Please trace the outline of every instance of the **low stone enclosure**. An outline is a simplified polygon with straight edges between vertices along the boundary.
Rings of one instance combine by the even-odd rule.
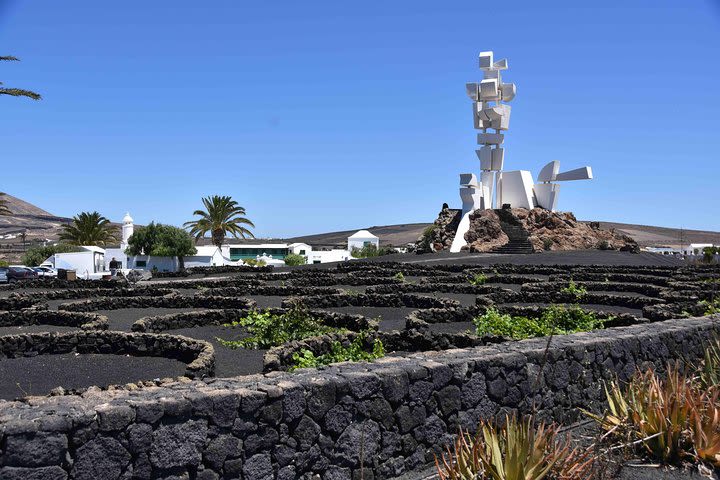
[[[332,270],[298,269],[282,274],[244,272],[234,276],[179,280],[118,295],[107,294],[118,286],[96,292],[35,282],[12,297],[0,298],[11,311],[0,313],[0,327],[57,325],[75,328],[67,332],[37,332],[0,336],[0,368],[7,357],[74,352],[169,357],[187,363],[185,375],[174,380],[138,381],[128,385],[55,392],[53,396],[0,401],[0,479],[229,478],[391,478],[428,465],[443,446],[451,442],[460,427],[474,430],[479,420],[510,412],[535,413],[542,419],[570,423],[581,417],[579,407],[599,411],[604,408],[603,382],[617,377],[621,380],[651,365],[661,371],[669,360],[698,361],[706,342],[720,333],[720,316],[706,315],[718,306],[720,269],[711,267],[613,267],[537,265],[434,265],[348,262]],[[278,304],[267,312],[280,315],[300,299],[316,319],[341,331],[285,343],[263,353],[261,373],[222,379],[213,377],[219,346],[193,336],[194,330],[236,322],[273,296]],[[606,320],[603,330],[516,341],[503,336],[479,335],[472,331],[472,320],[490,309],[535,319],[551,304],[579,305]],[[369,346],[376,339],[382,340],[388,355],[371,362],[348,362],[290,372],[294,353],[307,350],[319,355],[328,352],[335,341],[346,345],[359,337]],[[139,317],[128,331],[107,331],[108,317],[115,309],[196,309]],[[402,309],[405,327],[389,329],[381,316]],[[71,300],[52,310],[45,304],[42,290],[54,298]],[[182,328],[185,336],[172,334]]]
[[[0,477],[4,479],[37,478],[73,478],[77,479],[146,478],[310,478],[314,472],[325,478],[388,478],[427,464],[441,445],[450,442],[458,427],[473,428],[480,419],[510,411],[536,412],[540,418],[569,422],[577,418],[577,407],[600,409],[603,400],[602,381],[617,375],[624,380],[637,368],[653,364],[660,369],[668,359],[700,357],[703,344],[713,333],[720,333],[720,319],[694,318],[556,337],[548,351],[545,338],[467,349],[457,349],[399,358],[390,357],[368,364],[341,364],[323,369],[205,381],[182,381],[134,390],[87,391],[83,396],[32,397],[23,402],[0,402]]]

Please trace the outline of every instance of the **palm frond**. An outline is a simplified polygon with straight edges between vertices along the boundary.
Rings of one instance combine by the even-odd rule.
[[[17,97],[26,97],[30,98],[34,100],[38,100],[42,99],[41,95],[35,92],[27,90],[15,88],[0,88],[0,95],[7,95]]]

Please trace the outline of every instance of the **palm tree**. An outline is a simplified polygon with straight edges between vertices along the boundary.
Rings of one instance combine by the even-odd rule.
[[[197,210],[192,214],[200,217],[199,219],[185,223],[184,227],[189,228],[190,234],[199,239],[209,232],[214,245],[221,248],[227,233],[236,238],[254,238],[253,234],[242,225],[255,226],[250,220],[244,217],[246,210],[229,196],[219,196],[215,195],[201,199],[206,210]]]
[[[4,198],[2,198],[6,195],[4,192],[0,192],[0,215],[12,215],[12,213],[10,209],[9,210],[8,201]]]
[[[117,240],[116,229],[107,218],[95,211],[93,212],[83,212],[75,216],[70,224],[63,225],[63,230],[59,237],[60,240],[72,245],[86,245],[103,246]]]
[[[0,95],[6,95],[18,97],[26,97],[30,98],[34,100],[39,100],[42,98],[41,95],[33,91],[15,88],[7,88],[2,86],[2,82],[0,82]],[[19,61],[19,59],[13,56],[0,56],[0,61]]]

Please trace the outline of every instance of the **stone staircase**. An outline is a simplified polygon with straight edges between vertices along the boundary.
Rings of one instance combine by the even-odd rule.
[[[512,215],[502,210],[497,210],[500,220],[500,226],[509,239],[508,243],[494,248],[490,251],[494,253],[511,254],[529,254],[534,253],[534,249],[528,239],[529,235],[527,231],[522,226],[518,224]]]

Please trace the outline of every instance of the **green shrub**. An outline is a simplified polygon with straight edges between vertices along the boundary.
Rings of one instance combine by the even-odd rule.
[[[476,317],[473,321],[476,327],[477,336],[492,335],[509,337],[517,340],[554,334],[566,334],[602,328],[604,320],[597,318],[594,312],[589,312],[575,306],[568,309],[561,305],[551,305],[544,310],[539,318],[531,318],[499,313],[495,308],[488,308],[485,314]]]
[[[394,278],[402,282],[405,282],[405,277],[403,273],[401,272],[397,272],[394,276]]]
[[[60,243],[60,244],[48,246],[42,246],[32,247],[25,252],[21,259],[22,264],[29,266],[38,266],[49,257],[58,253],[65,253],[82,251],[83,250],[79,247]]]
[[[264,260],[260,260],[251,258],[247,258],[242,260],[244,265],[261,267],[266,265],[266,263]]]
[[[297,302],[284,313],[279,315],[270,312],[254,310],[250,311],[247,316],[226,326],[239,326],[246,327],[251,336],[235,341],[229,341],[218,338],[218,342],[229,348],[240,348],[263,349],[281,345],[287,342],[320,335],[338,330],[324,325],[321,321],[313,317],[301,302]]]
[[[562,305],[551,305],[544,310],[540,320],[545,325],[556,333],[562,334],[566,334],[592,330],[602,328],[606,320],[598,319],[594,312],[584,310],[577,305],[567,308]]]
[[[533,337],[550,335],[551,331],[547,330],[536,320],[521,316],[513,317],[508,314],[502,314],[493,308],[488,308],[485,314],[477,317],[473,320],[476,327],[477,336],[492,335],[510,337],[514,339],[521,339]]]
[[[485,274],[481,273],[477,273],[467,279],[471,285],[477,286],[485,284],[487,281],[487,277]]]
[[[353,247],[351,251],[351,256],[355,258],[369,258],[392,254],[396,252],[394,248],[390,246],[381,247],[379,248],[372,244],[367,244],[361,248]]]
[[[547,237],[543,239],[543,249],[546,251],[550,251],[553,245],[554,245],[554,241],[550,238]]]
[[[293,355],[293,359],[294,365],[291,370],[298,368],[312,368],[333,363],[348,361],[358,362],[359,361],[371,361],[385,356],[385,349],[381,339],[375,339],[373,343],[371,351],[366,350],[366,332],[362,332],[346,347],[339,342],[333,342],[329,353],[316,356],[311,350],[304,349],[300,352]]]
[[[601,240],[597,242],[596,247],[597,249],[602,250],[611,250],[612,248],[610,244],[607,240]]]
[[[8,267],[9,265],[9,263],[8,262],[4,260],[0,260],[0,267]]]
[[[306,259],[304,256],[297,254],[291,253],[286,255],[284,260],[286,265],[291,266],[303,265],[306,264]]]
[[[568,284],[568,286],[560,290],[563,294],[569,294],[575,297],[575,299],[579,299],[587,294],[587,290],[584,286],[580,286],[576,285],[574,281],[571,279]]]
[[[717,298],[711,301],[705,300],[699,302],[704,306],[705,310],[703,315],[714,315],[720,313],[720,298]]]

